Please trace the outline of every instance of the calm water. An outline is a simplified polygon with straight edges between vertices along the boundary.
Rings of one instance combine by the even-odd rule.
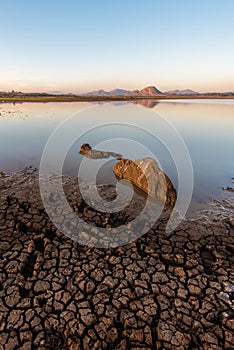
[[[189,213],[205,208],[205,203],[214,197],[218,199],[222,198],[222,186],[232,185],[231,179],[234,175],[234,164],[233,160],[234,146],[234,100],[190,100],[164,101],[160,102],[148,100],[140,104],[123,102],[119,103],[48,103],[0,104],[0,170],[10,173],[19,170],[29,165],[39,168],[41,155],[47,141],[54,130],[68,117],[74,115],[72,125],[66,127],[66,136],[71,131],[77,130],[77,139],[67,151],[67,155],[64,161],[64,173],[76,176],[83,157],[78,153],[80,145],[85,142],[100,149],[118,152],[127,158],[134,159],[149,155],[150,149],[177,188],[177,173],[176,166],[170,154],[160,141],[149,133],[134,126],[137,122],[141,122],[148,130],[154,126],[161,128],[158,115],[169,121],[181,135],[189,151],[194,171],[194,191]],[[81,172],[80,176],[91,179],[97,165],[100,167],[97,178],[97,183],[113,183],[117,182],[111,169],[116,160],[111,159],[104,165],[105,160],[90,160],[88,167]],[[58,145],[57,154],[60,155],[60,148],[65,134],[61,133],[61,144]],[[96,127],[92,129],[92,127],[99,124],[103,125]]]

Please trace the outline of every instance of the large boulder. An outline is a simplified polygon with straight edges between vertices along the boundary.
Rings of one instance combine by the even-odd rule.
[[[116,176],[121,179],[127,179],[135,185],[150,195],[150,196],[158,198],[168,204],[174,206],[176,199],[176,191],[171,181],[167,175],[159,168],[158,163],[154,159],[150,158],[143,158],[135,160],[122,159],[113,166],[113,170]]]

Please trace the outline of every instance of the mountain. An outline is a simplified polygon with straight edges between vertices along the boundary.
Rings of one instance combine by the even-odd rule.
[[[93,91],[89,92],[83,94],[83,96],[127,96],[152,96],[156,95],[161,94],[161,91],[157,89],[157,88],[153,86],[149,86],[149,87],[144,88],[141,90],[134,90],[132,91],[118,88],[110,91],[100,90]]]
[[[165,95],[197,95],[200,93],[190,89],[186,89],[182,90],[177,89],[164,92],[161,91],[154,86],[149,86],[139,90],[131,90],[133,91],[118,88],[110,91],[100,90],[93,91],[89,92],[83,94],[83,96],[100,96],[104,97],[119,96],[139,96],[146,97],[164,94]]]
[[[104,90],[95,90],[97,91],[93,91],[82,94],[84,96],[109,96],[110,93]]]
[[[163,93],[154,86],[149,86],[147,87],[146,87],[141,90],[140,91],[140,95],[145,96],[151,96],[160,94]]]
[[[164,92],[164,94],[175,95],[196,95],[200,93],[195,91],[194,91],[190,89],[181,90],[175,89],[176,90],[172,90]]]
[[[114,95],[126,95],[130,93],[131,93],[131,91],[122,89],[118,89],[118,88],[109,92],[111,93],[109,94]]]
[[[93,91],[86,93],[84,93],[83,96],[119,96],[131,94],[131,91],[122,89],[115,89],[110,91],[106,91],[102,89],[100,90]]]
[[[49,92],[48,93],[48,94],[55,95],[61,95],[64,93],[60,91],[51,91]]]

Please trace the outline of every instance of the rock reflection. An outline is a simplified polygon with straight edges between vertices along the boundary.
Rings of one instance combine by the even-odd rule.
[[[158,103],[159,105],[159,102],[151,99],[138,99],[140,100],[130,101],[135,104],[139,104],[144,107],[149,108],[150,108],[150,109],[155,107]]]

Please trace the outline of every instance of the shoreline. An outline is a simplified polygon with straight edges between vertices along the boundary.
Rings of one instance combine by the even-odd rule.
[[[234,201],[228,203],[224,201],[210,213],[205,213],[196,220],[184,220],[174,232],[167,233],[165,229],[170,211],[166,210],[144,236],[126,245],[114,248],[93,248],[73,241],[58,230],[48,218],[41,200],[38,179],[31,168],[10,176],[0,176],[0,252],[2,256],[0,263],[0,299],[1,341],[0,345],[20,349],[79,349],[107,349],[124,350],[128,348],[161,349],[196,349],[201,347],[205,349],[230,349],[234,344],[234,221],[230,214],[234,208]],[[95,234],[95,226],[108,228],[116,223],[127,224],[135,214],[128,209],[119,214],[98,213],[86,204],[80,196],[76,181],[72,178],[65,180],[64,188],[68,202],[75,212],[92,225]],[[103,187],[104,194],[113,199],[114,193],[105,192]],[[83,236],[87,243],[87,232],[83,231]],[[142,207],[134,205],[134,211]]]
[[[35,102],[40,102],[44,103],[51,102],[97,102],[120,101],[127,101],[150,100],[172,100],[185,99],[183,100],[192,99],[197,100],[202,99],[200,100],[209,99],[209,100],[216,99],[234,99],[234,95],[217,95],[219,94],[213,95],[165,95],[161,95],[147,96],[112,96],[108,97],[96,96],[88,97],[90,96],[68,96],[64,95],[58,96],[50,96],[52,95],[44,96],[27,96],[27,95],[20,97],[0,97],[0,103],[7,103],[14,102],[12,103]]]

